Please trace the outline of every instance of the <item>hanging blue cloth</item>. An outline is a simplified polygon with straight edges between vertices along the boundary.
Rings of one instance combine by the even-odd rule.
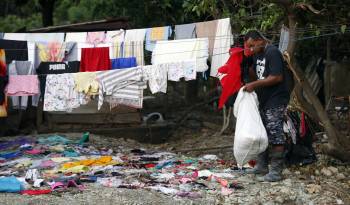
[[[136,57],[130,57],[126,58],[119,58],[113,59],[111,60],[112,68],[113,69],[118,69],[127,68],[136,67],[137,65],[136,61]]]

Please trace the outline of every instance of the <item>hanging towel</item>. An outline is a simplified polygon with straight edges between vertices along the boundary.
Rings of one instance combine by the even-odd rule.
[[[122,58],[112,59],[111,61],[112,65],[112,69],[117,69],[128,68],[135,67],[137,66],[136,59],[135,57],[131,57],[127,58]]]
[[[98,105],[98,109],[100,109],[104,101],[108,100],[111,102],[123,104],[128,105],[135,105],[132,107],[142,108],[143,96],[143,89],[145,89],[145,83],[142,79],[142,71],[141,67],[133,67],[135,68],[120,69],[108,71],[99,72],[97,75],[98,80],[100,84]]]
[[[175,28],[175,38],[176,40],[181,39],[187,39],[196,38],[196,30],[195,32],[196,24],[194,23],[190,23],[192,24],[188,24],[176,25]]]
[[[109,56],[109,48],[107,47],[98,47],[94,48],[83,48],[82,50],[82,54],[80,66],[80,72],[84,72],[91,71],[89,72],[97,71],[108,70],[111,68],[111,64]]]
[[[143,41],[145,40],[146,30],[147,29],[134,29],[130,30],[126,30],[125,37],[125,41]]]
[[[218,68],[225,64],[225,63],[229,58],[230,57],[228,52],[230,48],[230,47],[233,43],[233,36],[232,36],[230,20],[229,18],[225,18],[227,19],[222,19],[218,20],[217,26],[216,35],[214,43],[213,54],[211,63],[210,76],[215,77],[216,77],[218,72]]]
[[[113,43],[112,44],[112,53],[110,53],[111,58],[119,58],[123,57],[123,44],[125,36],[125,31],[121,29],[120,30],[112,31],[107,31],[107,42]]]
[[[210,57],[209,58],[211,59],[213,52],[214,43],[216,35],[218,20],[212,20],[214,21],[209,21],[196,23],[196,32],[197,38],[208,38],[209,40],[209,53]]]
[[[168,41],[157,41],[155,48],[152,54],[152,64],[154,65],[158,64],[176,62],[188,60],[192,59],[196,59],[196,72],[205,72],[208,68],[207,64],[208,52],[208,38],[197,38],[195,39],[174,40]]]
[[[151,51],[153,51],[156,41],[161,40],[169,40],[167,39],[171,36],[172,30],[170,26],[164,26],[166,27],[162,27],[148,28],[146,32],[146,47],[145,45],[146,50]]]
[[[121,57],[136,57],[137,61],[137,65],[144,65],[144,42],[146,33],[146,29],[134,29],[132,30],[126,30],[125,37],[125,39],[123,47],[123,54],[125,54]]]

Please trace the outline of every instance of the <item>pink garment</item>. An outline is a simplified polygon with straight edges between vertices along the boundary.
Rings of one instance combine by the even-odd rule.
[[[64,48],[62,43],[54,42],[50,42],[48,45],[49,57],[49,61],[52,62],[60,62],[62,61],[64,56],[64,52],[65,48]]]
[[[9,82],[6,89],[6,92],[8,96],[30,96],[39,94],[39,83],[37,75],[9,75]]]
[[[31,155],[41,154],[43,151],[42,150],[35,149],[31,150],[25,151],[26,154],[33,154]]]
[[[88,32],[87,35],[86,42],[92,44],[96,45],[95,46],[100,43],[104,43],[106,39],[106,33],[104,32]]]

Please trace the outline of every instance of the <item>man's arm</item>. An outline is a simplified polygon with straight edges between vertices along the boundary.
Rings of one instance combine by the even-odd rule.
[[[272,86],[279,83],[283,81],[283,75],[269,75],[267,78],[260,80],[255,81],[247,84],[244,86],[244,90],[248,92],[252,92],[253,91],[257,88],[261,87],[265,87]]]

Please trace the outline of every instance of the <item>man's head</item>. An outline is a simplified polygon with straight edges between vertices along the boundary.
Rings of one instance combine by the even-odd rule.
[[[245,49],[249,49],[252,54],[256,54],[258,53],[263,52],[265,46],[267,42],[265,38],[261,33],[256,30],[250,30],[245,34],[244,39]],[[248,52],[249,54],[249,51]]]

